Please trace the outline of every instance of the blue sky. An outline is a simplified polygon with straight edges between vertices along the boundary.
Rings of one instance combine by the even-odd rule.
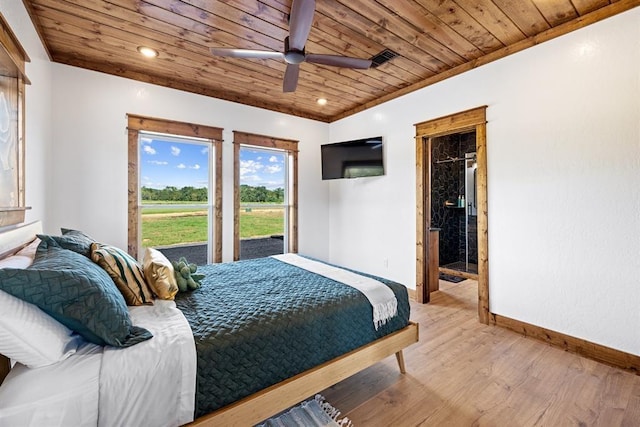
[[[207,187],[209,174],[208,165],[208,144],[195,144],[164,140],[146,135],[140,138],[141,145],[140,160],[141,185],[147,187],[161,189],[167,186],[173,186],[180,188],[185,186],[200,187]]]
[[[208,166],[209,147],[207,143],[199,144],[168,140],[151,135],[145,135],[140,138],[141,145],[140,160],[140,173],[142,186],[159,189],[169,186],[181,187],[190,186],[198,188],[207,186],[209,173]],[[284,187],[284,170],[285,153],[242,147],[240,151],[240,183],[254,186],[264,186],[271,189]]]

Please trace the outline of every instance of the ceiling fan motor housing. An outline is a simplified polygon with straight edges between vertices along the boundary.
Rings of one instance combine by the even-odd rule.
[[[289,44],[289,37],[286,37],[285,39],[284,60],[289,64],[299,64],[304,62],[306,56],[304,47],[302,50],[290,49]]]

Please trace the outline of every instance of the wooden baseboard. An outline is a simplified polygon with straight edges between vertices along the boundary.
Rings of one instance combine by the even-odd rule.
[[[567,335],[517,320],[491,313],[490,318],[491,324],[509,329],[519,333],[527,337],[531,337],[546,342],[551,345],[593,360],[640,375],[640,356],[635,355]]]
[[[416,290],[414,289],[407,288],[408,295],[410,300],[416,301]]]

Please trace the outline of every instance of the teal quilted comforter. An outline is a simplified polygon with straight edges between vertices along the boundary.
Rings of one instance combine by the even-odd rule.
[[[398,301],[398,315],[376,330],[372,318],[372,308],[365,296],[353,288],[307,271],[271,258],[252,260],[204,266],[197,271],[206,275],[201,287],[193,292],[178,295],[175,301],[188,320],[194,335],[198,359],[196,405],[195,417],[201,416],[364,345],[376,339],[406,326],[409,318],[408,292],[404,286],[384,279],[376,278],[392,289]]]

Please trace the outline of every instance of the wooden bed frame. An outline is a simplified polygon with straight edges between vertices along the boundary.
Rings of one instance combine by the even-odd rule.
[[[406,372],[402,350],[420,339],[418,323],[410,322],[408,326],[373,342],[256,393],[243,399],[197,419],[188,425],[193,427],[238,426],[253,425],[270,417],[378,362],[395,353],[401,374]],[[0,258],[11,254],[33,240],[36,234],[41,233],[42,227],[40,221],[14,228],[0,233]],[[0,354],[0,385],[11,369],[9,359]]]

